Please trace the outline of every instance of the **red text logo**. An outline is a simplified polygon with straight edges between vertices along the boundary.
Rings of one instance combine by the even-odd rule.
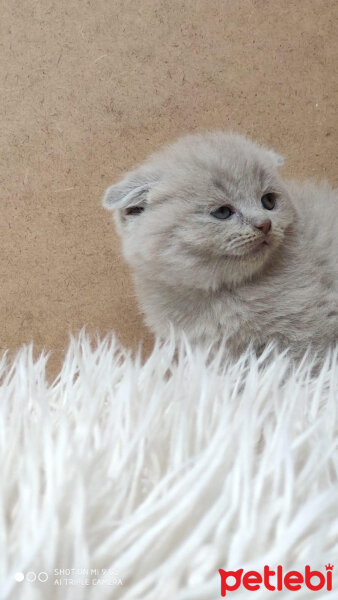
[[[329,563],[326,567],[326,573],[316,570],[312,570],[309,564],[305,566],[304,574],[297,570],[289,571],[284,573],[282,565],[278,565],[276,570],[272,570],[268,565],[264,566],[263,574],[253,570],[245,572],[242,568],[235,571],[226,571],[219,568],[219,572],[221,579],[221,596],[225,597],[227,593],[238,589],[242,586],[249,591],[256,591],[264,587],[268,590],[273,591],[281,591],[285,589],[292,591],[300,590],[303,586],[312,591],[318,591],[325,588],[328,592],[332,590],[332,573],[334,566]]]

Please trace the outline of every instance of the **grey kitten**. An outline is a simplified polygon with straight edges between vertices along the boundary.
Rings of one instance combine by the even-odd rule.
[[[184,332],[192,342],[209,344],[225,338],[230,353],[237,357],[251,341],[258,350],[274,339],[280,349],[289,348],[294,356],[301,356],[309,346],[321,354],[338,339],[337,294],[338,232],[337,228],[338,192],[325,183],[318,185],[308,182],[301,184],[282,180],[277,171],[284,160],[273,151],[264,148],[239,135],[215,132],[187,136],[149,158],[147,162],[107,190],[103,202],[105,207],[115,212],[115,220],[122,239],[124,256],[132,268],[135,287],[147,324],[158,336],[167,336],[171,323],[177,332]]]

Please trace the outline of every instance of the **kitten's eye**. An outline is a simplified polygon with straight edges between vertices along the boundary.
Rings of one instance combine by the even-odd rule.
[[[126,209],[125,214],[129,216],[130,215],[137,215],[143,212],[144,211],[144,207],[140,206],[133,206]]]
[[[271,193],[266,193],[268,194],[263,195],[261,199],[262,204],[264,208],[268,210],[272,210],[275,206],[276,202],[276,198],[275,194]]]
[[[233,213],[233,212],[229,207],[224,205],[224,206],[219,207],[217,210],[213,211],[209,214],[212,214],[210,215],[218,219],[223,220],[228,219]]]

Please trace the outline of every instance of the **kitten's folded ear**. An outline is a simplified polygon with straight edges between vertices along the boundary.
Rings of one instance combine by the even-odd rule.
[[[151,174],[143,174],[136,171],[129,174],[122,180],[116,184],[109,187],[106,191],[102,201],[103,206],[109,210],[124,209],[134,206],[137,206],[146,201],[147,194],[156,182],[156,177]]]
[[[270,158],[272,161],[274,167],[277,168],[278,168],[284,165],[284,158],[273,150],[267,150],[268,153]]]

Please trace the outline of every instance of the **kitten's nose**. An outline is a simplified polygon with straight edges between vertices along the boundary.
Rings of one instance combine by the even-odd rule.
[[[261,222],[261,223],[253,225],[259,230],[262,231],[265,235],[270,231],[271,227],[272,224],[270,219],[267,219]]]

